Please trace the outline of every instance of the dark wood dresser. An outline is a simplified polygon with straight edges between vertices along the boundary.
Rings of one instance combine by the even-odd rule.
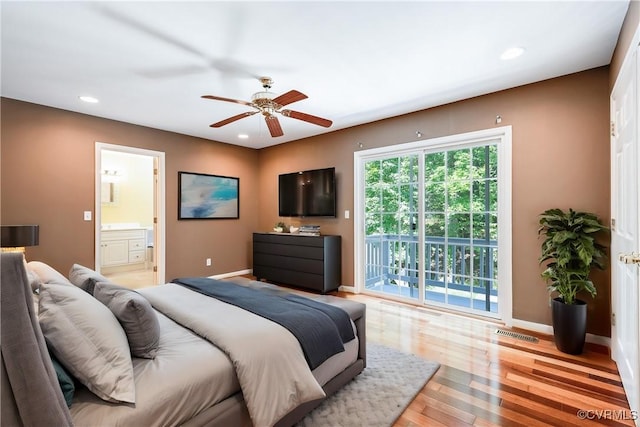
[[[324,293],[337,290],[340,285],[341,275],[341,237],[332,235],[312,236],[276,233],[253,233],[253,274],[258,280],[263,279],[275,283],[286,284]]]

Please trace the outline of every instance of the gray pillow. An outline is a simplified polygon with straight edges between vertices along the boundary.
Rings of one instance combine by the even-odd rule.
[[[69,279],[71,283],[91,294],[93,293],[96,282],[109,282],[109,280],[95,271],[87,267],[74,263],[69,272]]]
[[[94,297],[108,307],[122,325],[126,335],[132,355],[138,357],[151,359],[155,358],[159,344],[160,328],[156,313],[147,299],[135,291],[111,283],[99,282],[94,287]]]
[[[111,402],[120,402],[135,403],[135,386],[131,356],[126,336],[122,328],[110,310],[93,297],[77,287],[44,282],[40,287],[39,310],[39,323],[51,351],[61,364],[79,381],[101,399]]]

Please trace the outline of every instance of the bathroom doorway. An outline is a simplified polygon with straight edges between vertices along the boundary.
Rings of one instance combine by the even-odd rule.
[[[95,270],[119,285],[134,288],[144,287],[164,283],[164,228],[164,153],[131,147],[96,142],[95,239]]]

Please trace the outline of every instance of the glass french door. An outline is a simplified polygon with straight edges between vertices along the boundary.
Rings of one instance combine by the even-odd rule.
[[[365,289],[377,292],[416,299],[419,295],[418,285],[419,259],[418,228],[419,202],[419,187],[420,172],[418,155],[392,157],[365,162],[365,230],[366,266]]]
[[[399,155],[389,155],[364,161],[364,246],[365,260],[364,289],[369,292],[416,300],[424,303],[495,316],[498,311],[498,150],[496,140],[448,149],[439,148]]]

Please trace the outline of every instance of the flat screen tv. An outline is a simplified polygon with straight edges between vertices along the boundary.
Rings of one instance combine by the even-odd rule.
[[[335,168],[329,168],[303,171],[279,175],[279,216],[284,217],[336,217],[336,191]]]

